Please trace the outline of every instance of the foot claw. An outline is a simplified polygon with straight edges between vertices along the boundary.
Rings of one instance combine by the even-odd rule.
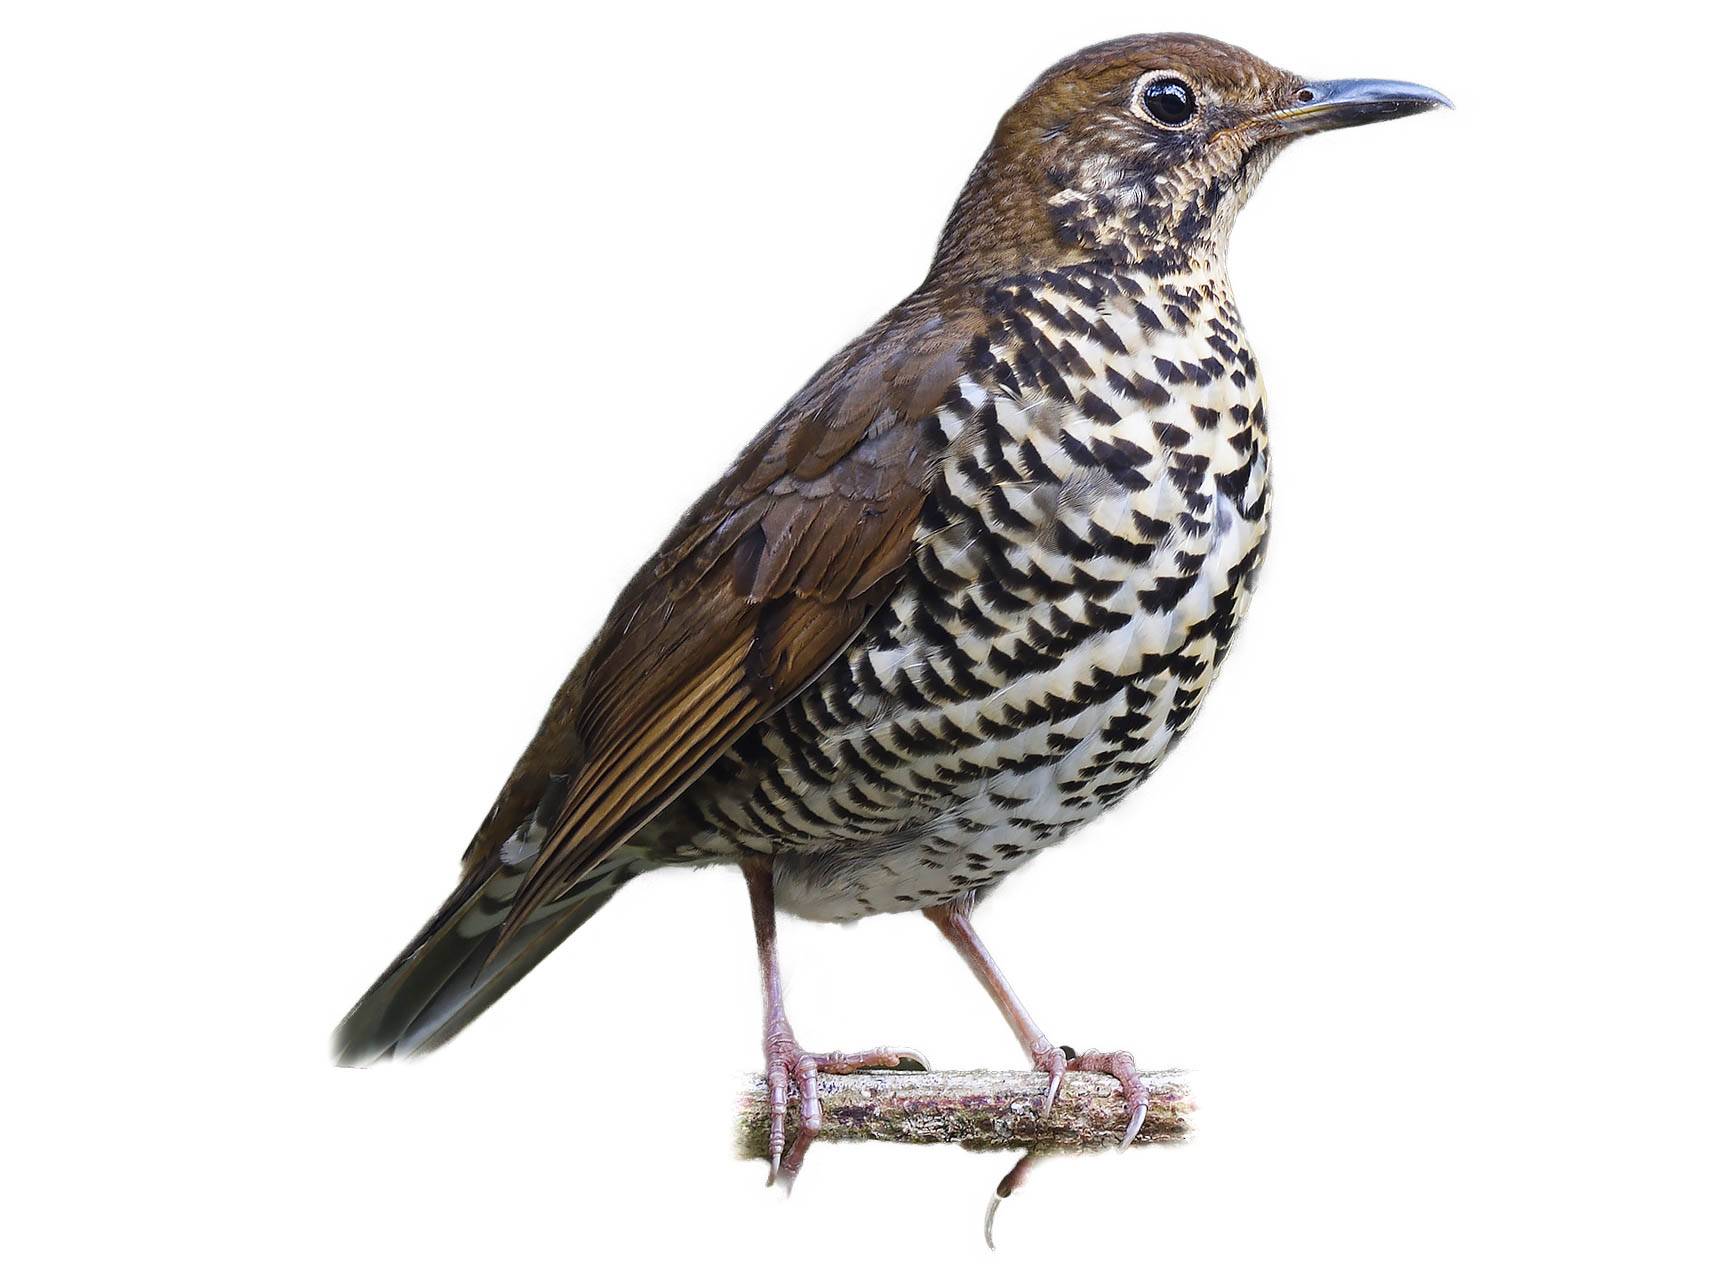
[[[993,1228],[996,1214],[1002,1201],[1010,1196],[1019,1187],[1034,1161],[1034,1156],[1031,1152],[1025,1154],[1001,1180],[990,1199],[984,1222],[984,1238],[989,1250],[997,1251],[993,1236]]]
[[[771,1186],[778,1180],[784,1151],[784,1140],[790,1078],[790,1068],[785,1058],[774,1060],[770,1055],[767,1074],[769,1109],[769,1140],[768,1149],[770,1168],[767,1185]]]
[[[797,1133],[779,1168],[786,1195],[791,1192],[810,1146],[822,1128],[822,1112],[818,1097],[818,1062],[812,1055],[799,1055],[793,1078],[798,1091],[800,1120]]]
[[[1036,1069],[1048,1074],[1048,1084],[1039,1107],[1039,1117],[1043,1120],[1049,1116],[1062,1087],[1063,1079],[1070,1062],[1066,1055],[1066,1048],[1051,1047],[1036,1053],[1035,1060]]]
[[[1124,1137],[1118,1149],[1122,1150],[1129,1148],[1139,1134],[1147,1116],[1147,1102],[1143,1101],[1134,1109]]]
[[[1127,1149],[1140,1133],[1146,1118],[1148,1106],[1148,1095],[1132,1056],[1126,1052],[1102,1053],[1091,1051],[1068,1062],[1068,1069],[1091,1071],[1108,1074],[1119,1081],[1126,1103],[1130,1109],[1130,1118],[1120,1149]]]
[[[1057,1098],[1065,1075],[1070,1070],[1104,1073],[1118,1079],[1131,1116],[1119,1150],[1128,1148],[1140,1134],[1147,1115],[1148,1094],[1131,1055],[1125,1052],[1103,1053],[1092,1051],[1078,1055],[1068,1045],[1036,1051],[1035,1068],[1050,1075],[1039,1117],[1046,1118]],[[1024,1155],[1000,1182],[988,1204],[984,1224],[984,1237],[989,1249],[994,1249],[993,1227],[999,1205],[1018,1188],[1032,1166],[1035,1156],[1031,1153]]]
[[[851,1054],[836,1052],[824,1055],[804,1052],[788,1035],[773,1038],[767,1045],[767,1074],[769,1109],[769,1186],[779,1184],[789,1193],[800,1173],[808,1151],[823,1126],[823,1114],[818,1093],[818,1078],[824,1074],[850,1074],[870,1069],[927,1068],[927,1061],[910,1049],[879,1048]],[[799,1102],[799,1125],[788,1149],[785,1144],[785,1126],[793,1087]]]
[[[848,1054],[836,1051],[814,1057],[823,1073],[846,1074],[875,1069],[928,1070],[929,1066],[926,1058],[912,1048],[873,1048],[860,1053]]]

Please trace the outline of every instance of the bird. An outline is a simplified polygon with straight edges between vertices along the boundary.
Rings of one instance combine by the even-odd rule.
[[[794,1180],[822,1123],[819,1076],[927,1065],[909,1048],[816,1054],[799,1045],[785,1010],[775,925],[779,910],[824,923],[919,911],[971,967],[1047,1083],[1037,1109],[1050,1113],[1068,1069],[1108,1073],[1123,1089],[1132,1141],[1146,1116],[1146,1092],[1132,1056],[1058,1046],[1029,1013],[971,924],[974,907],[1004,878],[1135,791],[1188,731],[1249,607],[1271,526],[1270,422],[1259,371],[1226,277],[1228,242],[1235,217],[1277,154],[1300,137],[1451,106],[1441,93],[1406,81],[1304,79],[1229,44],[1192,34],[1143,34],[1095,44],[1047,68],[1004,115],[951,210],[924,281],[820,368],[691,507],[625,588],[562,686],[466,850],[455,890],[337,1027],[334,1057],[349,1066],[426,1053],[457,1034],[638,875],[667,867],[733,865],[747,882],[762,979],[769,1182]]]

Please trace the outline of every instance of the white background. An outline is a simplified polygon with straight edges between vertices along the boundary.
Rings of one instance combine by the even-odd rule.
[[[835,1281],[978,1271],[988,1279],[1705,1279],[1706,429],[1702,39],[1631,4],[1604,25],[1471,5],[914,4],[891,6],[14,5],[0,27],[0,517],[5,545],[6,1273],[14,1279],[595,1279],[615,1274]],[[1278,162],[1238,226],[1231,270],[1269,384],[1278,485],[1274,543],[1253,614],[1195,734],[1136,800],[1009,882],[978,916],[984,934],[1054,1038],[1198,1071],[1201,1134],[1186,1148],[1046,1165],[1000,1216],[996,1258],[980,1244],[979,1216],[1006,1157],[822,1146],[788,1203],[728,1153],[731,1096],[758,1059],[759,1005],[741,880],[727,871],[654,876],[633,887],[451,1048],[426,1062],[356,1074],[329,1067],[329,1029],[449,888],[462,846],[612,595],[688,502],[823,358],[920,279],[944,214],[1002,110],[1045,64],[1097,38],[1190,24],[1307,74],[1417,78],[1451,94],[1460,110],[1306,141]],[[1019,1064],[1000,1019],[931,927],[914,915],[840,928],[783,926],[790,1009],[806,1044],[913,1043],[949,1068]]]

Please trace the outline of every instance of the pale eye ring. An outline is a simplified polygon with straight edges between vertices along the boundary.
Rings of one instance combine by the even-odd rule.
[[[1196,110],[1196,99],[1192,88],[1182,76],[1171,72],[1164,72],[1146,79],[1137,86],[1134,98],[1134,109],[1159,125],[1173,129],[1181,128],[1191,122]]]

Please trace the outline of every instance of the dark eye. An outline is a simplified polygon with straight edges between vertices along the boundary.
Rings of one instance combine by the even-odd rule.
[[[1161,124],[1174,127],[1182,125],[1191,118],[1195,110],[1195,97],[1188,84],[1176,77],[1163,77],[1147,84],[1142,93],[1142,102],[1148,114]]]

